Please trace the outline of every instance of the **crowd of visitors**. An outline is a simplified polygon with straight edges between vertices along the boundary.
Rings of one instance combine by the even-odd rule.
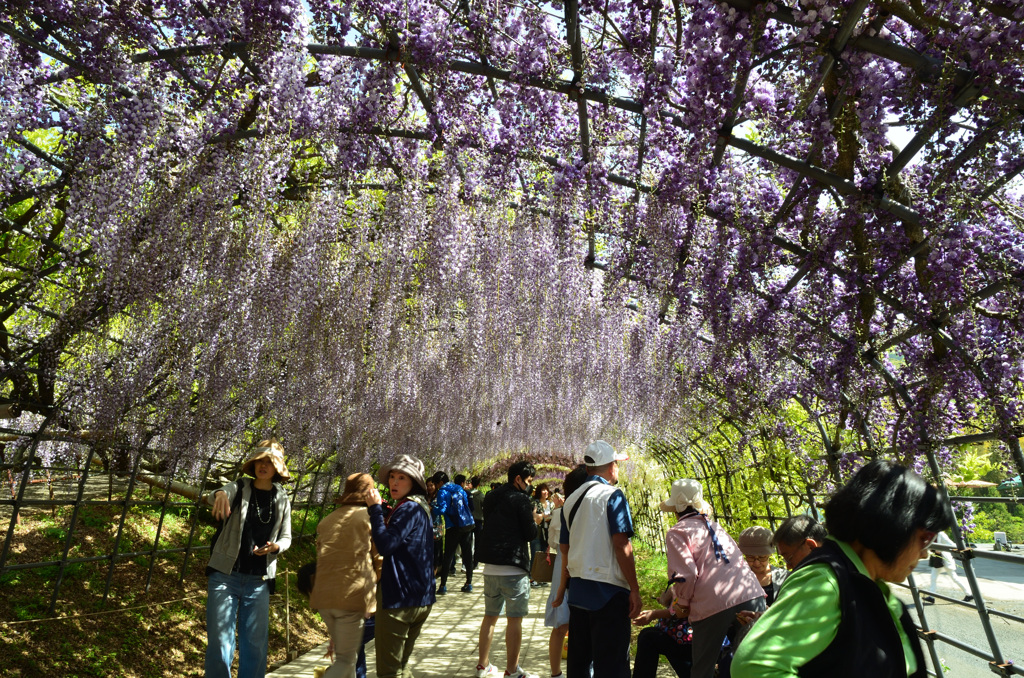
[[[880,459],[866,464],[825,505],[825,526],[806,514],[785,519],[774,532],[763,526],[750,526],[733,539],[715,519],[698,480],[676,479],[660,508],[676,520],[665,534],[666,587],[655,609],[643,609],[632,544],[634,525],[629,502],[619,486],[619,463],[629,458],[600,439],[587,446],[581,464],[566,475],[561,491],[546,484],[532,487],[536,469],[528,460],[511,464],[504,481],[483,494],[480,478],[438,472],[426,479],[423,461],[405,454],[380,467],[377,478],[361,472],[348,476],[331,512],[317,525],[317,561],[299,570],[299,587],[322,617],[331,640],[326,678],[366,678],[365,644],[373,638],[378,678],[405,678],[419,636],[438,595],[444,595],[459,550],[466,577],[461,592],[473,592],[473,571],[482,564],[483,604],[475,678],[539,678],[520,666],[523,618],[528,615],[531,590],[553,578],[543,614],[549,637],[550,676],[559,678],[654,678],[662,655],[680,678],[799,676],[925,676],[927,672],[912,620],[886,583],[903,581],[953,520],[949,505],[917,473]],[[204,497],[220,524],[211,549],[208,578],[206,675],[230,678],[237,632],[239,678],[265,675],[269,599],[274,587],[277,555],[290,545],[290,504],[281,482],[289,479],[281,444],[265,439],[241,469],[246,476]],[[501,616],[505,616],[503,669],[491,663],[492,640]],[[939,568],[956,577],[939,551],[933,551],[932,591]],[[630,666],[631,625],[642,627]],[[786,568],[771,564],[775,553]]]

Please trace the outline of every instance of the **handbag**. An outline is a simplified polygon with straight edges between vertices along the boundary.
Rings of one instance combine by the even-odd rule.
[[[931,552],[928,561],[928,565],[933,568],[939,568],[944,567],[945,564],[943,558],[939,554],[935,552]]]
[[[692,643],[693,634],[691,626],[687,618],[678,618],[674,617],[659,619],[656,626],[678,644],[682,645]]]
[[[531,579],[538,582],[545,582],[550,583],[552,580],[554,565],[553,558],[551,563],[548,563],[547,554],[542,552],[538,552],[534,554],[531,569]]]

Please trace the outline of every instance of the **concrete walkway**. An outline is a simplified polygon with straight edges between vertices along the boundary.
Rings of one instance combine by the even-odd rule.
[[[473,593],[460,593],[457,588],[463,584],[462,576],[454,576],[449,581],[449,589],[455,592],[439,597],[416,643],[410,663],[414,678],[470,678],[475,676],[479,630],[483,612],[483,582],[478,569]],[[544,626],[544,608],[550,588],[542,587],[531,590],[530,613],[523,621],[523,636],[520,664],[522,668],[543,678],[551,676],[547,650],[550,628]],[[273,678],[312,678],[315,666],[326,666],[328,662],[323,657],[329,644],[325,644],[272,672]],[[504,628],[506,622],[502,619],[498,622],[491,651],[491,662],[504,670],[505,658]],[[372,643],[367,646],[368,678],[376,678]],[[658,678],[671,678],[676,675],[667,663],[659,667]]]

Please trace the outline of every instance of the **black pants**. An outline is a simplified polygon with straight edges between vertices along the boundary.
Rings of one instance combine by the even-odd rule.
[[[567,678],[589,678],[591,665],[593,663],[593,678],[630,678],[629,649],[630,642],[629,595],[627,591],[614,595],[601,610],[591,610],[570,606],[569,636],[570,640],[566,668]]]
[[[480,563],[477,557],[476,546],[479,542],[483,523],[482,518],[476,521],[473,530],[473,570]]]
[[[449,528],[445,534],[445,544],[440,574],[440,586],[445,588],[450,571],[454,568],[456,547],[461,546],[463,563],[467,569],[466,578],[466,585],[472,585],[473,546],[472,542],[473,526],[457,528]]]
[[[649,627],[640,631],[637,640],[637,649],[633,669],[632,678],[656,678],[659,655],[666,655],[673,669],[680,678],[689,678],[692,661],[692,649],[689,643],[681,644],[661,629],[654,627]]]

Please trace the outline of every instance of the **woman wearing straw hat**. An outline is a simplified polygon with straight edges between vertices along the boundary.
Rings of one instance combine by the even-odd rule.
[[[206,615],[208,642],[205,661],[207,678],[230,678],[237,626],[239,642],[239,678],[261,678],[265,675],[269,620],[269,597],[274,590],[277,556],[289,547],[291,540],[291,508],[287,493],[279,482],[290,478],[284,462],[284,449],[275,438],[259,442],[252,456],[242,467],[241,472],[253,477],[239,479],[204,497],[205,502],[212,505],[214,518],[224,522],[216,535],[207,569],[208,581],[208,597]]]
[[[372,488],[364,495],[370,518],[373,542],[384,560],[377,596],[376,637],[375,643],[377,678],[402,678],[405,673],[415,642],[435,600],[433,562],[433,533],[429,507],[426,498],[423,461],[409,455],[403,454],[379,469],[378,481],[388,486],[391,496],[397,503],[385,520],[381,504],[381,497],[376,488]]]
[[[711,508],[705,503],[700,482],[690,479],[673,481],[670,498],[661,504],[661,510],[677,514],[677,523],[667,531],[666,539],[669,579],[674,582],[673,591],[677,600],[675,611],[679,617],[688,617],[693,629],[692,651],[693,661],[691,676],[695,678],[712,678],[724,638],[732,631],[736,643],[747,629],[738,622],[737,614],[743,611],[762,612],[765,608],[765,594],[754,573],[742,562],[742,554],[736,543],[721,526],[707,518]]]
[[[366,493],[373,488],[373,477],[364,473],[355,473],[346,478],[343,493],[335,502],[340,505],[317,525],[317,572],[310,599],[310,606],[319,612],[327,627],[335,652],[334,662],[324,674],[324,678],[354,678],[357,674],[357,661],[362,644],[364,620],[375,612],[376,571],[376,549],[372,546],[370,521],[365,499]]]

